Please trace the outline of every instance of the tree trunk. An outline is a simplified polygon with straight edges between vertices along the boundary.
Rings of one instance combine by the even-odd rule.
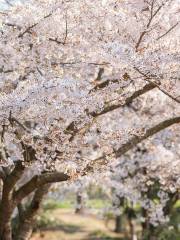
[[[137,236],[135,230],[135,224],[133,220],[131,219],[129,219],[129,223],[130,233],[130,239],[133,240],[137,240]]]
[[[9,190],[5,185],[3,190],[2,197],[2,198],[0,206],[0,240],[11,240],[12,238],[11,222],[11,218],[14,208],[11,193],[10,194]]]
[[[155,230],[156,228],[149,222],[148,218],[148,214],[146,209],[142,208],[142,215],[145,220],[146,221],[141,224],[142,226],[142,239],[155,240],[157,240],[157,237],[155,235]]]
[[[37,189],[32,200],[31,204],[25,209],[23,213],[20,214],[20,217],[18,227],[16,233],[14,237],[15,240],[27,240],[31,237],[37,214],[40,208],[43,198],[48,191],[51,185],[52,184],[49,184]]]
[[[83,194],[79,192],[78,194],[77,192],[77,197],[76,198],[77,204],[76,208],[75,213],[82,214],[84,213],[84,200],[82,195]]]
[[[11,200],[3,200],[3,197],[2,200],[0,207],[0,240],[11,240],[12,238],[11,220],[11,218],[13,211],[13,202],[12,204]]]
[[[24,220],[24,222],[20,221],[19,223],[21,226],[21,228],[18,228],[17,234],[16,232],[13,238],[15,240],[29,240],[32,234],[33,229],[34,225],[34,222],[32,220],[26,219],[28,220]]]
[[[142,229],[142,239],[145,239],[146,236],[148,231],[148,220],[147,222],[148,217],[147,210],[143,208],[142,209],[141,211],[142,215],[143,219],[144,217],[144,222],[141,223]]]
[[[135,211],[134,212],[133,206],[131,207],[127,207],[126,210],[129,227],[130,233],[130,239],[133,240],[137,240],[136,230],[135,225],[135,220],[136,216]]]
[[[11,224],[11,222],[10,221],[5,224],[3,224],[2,230],[0,234],[0,239],[3,240],[12,240]]]
[[[117,233],[121,233],[122,231],[122,220],[120,215],[117,215],[115,221],[115,232]]]
[[[25,167],[21,161],[16,161],[13,170],[11,165],[11,168],[6,171],[2,179],[3,179],[1,188],[0,217],[0,240],[10,240],[14,239],[21,240],[27,240],[31,235],[35,218],[36,215],[40,207],[40,204],[44,195],[45,195],[50,186],[50,183],[57,182],[67,181],[70,177],[66,174],[59,172],[53,172],[43,173],[40,175],[36,175],[32,177],[29,181],[16,190],[16,184],[21,178],[25,171]],[[13,230],[14,236],[12,233],[12,216],[15,209],[22,201],[25,198],[35,190],[35,193],[32,201],[28,207],[19,215],[19,221],[17,221],[19,224],[16,232],[14,232],[15,228]]]
[[[23,173],[25,168],[20,160],[15,163],[14,169],[5,176],[3,180],[3,184],[2,197],[0,205],[0,240],[12,240],[12,233],[11,220],[13,212],[15,208],[15,205],[13,199],[13,192],[15,185],[17,182],[21,177]]]

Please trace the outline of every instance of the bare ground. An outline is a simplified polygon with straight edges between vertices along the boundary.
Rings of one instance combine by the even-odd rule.
[[[110,240],[125,239],[123,235],[124,234],[116,234],[112,232],[113,227],[112,224],[107,224],[109,225],[108,229],[107,227],[104,220],[98,218],[98,216],[91,214],[86,214],[82,215],[76,214],[72,210],[68,209],[56,209],[58,210],[53,210],[51,213],[52,218],[54,218],[57,223],[56,227],[47,228],[39,232],[35,233],[31,239],[32,240],[95,240],[106,239]]]

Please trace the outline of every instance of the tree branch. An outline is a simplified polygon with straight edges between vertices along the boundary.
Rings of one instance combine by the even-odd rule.
[[[156,39],[157,40],[158,40],[164,37],[165,36],[175,28],[179,23],[180,22],[178,22],[174,25],[168,30],[163,34]]]
[[[66,181],[71,177],[66,174],[58,172],[53,172],[51,173],[42,173],[44,174],[34,176],[31,180],[26,183],[21,187],[14,193],[14,200],[17,205],[22,199],[23,199],[31,193],[36,189],[46,184],[50,183]]]
[[[65,21],[65,35],[63,41],[59,41],[58,38],[49,38],[49,41],[56,42],[54,43],[65,45],[67,40],[68,32],[68,25],[67,18],[67,14],[66,12]]]
[[[160,85],[150,80],[151,78],[146,74],[139,70],[138,68],[134,67],[135,70],[141,74],[141,75],[145,77],[145,80],[151,84],[152,84],[156,87],[162,92],[170,98],[178,103],[180,103],[180,100],[179,100],[175,97],[170,94],[165,90],[160,87]]]
[[[135,47],[136,51],[136,53],[139,49],[139,47],[141,43],[143,40],[143,39],[147,32],[149,32],[149,30],[148,30],[151,25],[152,22],[154,18],[158,13],[164,5],[164,3],[161,4],[156,10],[155,12],[154,9],[154,4],[155,0],[152,0],[150,10],[150,16],[146,26],[146,28],[140,35]]]
[[[89,112],[88,114],[94,118],[98,118],[97,117],[105,114],[121,107],[123,107],[129,104],[135,99],[140,96],[153,89],[157,87],[152,83],[148,83],[150,84],[147,84],[143,87],[134,92],[131,96],[127,97],[123,103],[118,103],[106,106],[105,107],[102,111],[98,112]],[[80,132],[83,130],[84,131],[89,125],[89,124],[83,127],[83,129],[80,129],[76,128],[76,126],[75,122],[71,122],[67,127],[65,131],[65,133],[71,134],[70,141],[73,141],[74,137]]]
[[[145,133],[139,136],[140,135],[136,135],[134,136],[130,139],[117,150],[115,152],[116,157],[120,157],[121,156],[125,153],[131,149],[139,143],[151,136],[168,127],[175,124],[180,123],[180,115],[179,117],[175,117],[173,118],[167,119],[148,129],[144,131],[146,132]]]
[[[51,12],[45,16],[41,19],[40,20],[40,21],[33,24],[26,28],[23,32],[18,35],[18,38],[22,38],[26,33],[31,33],[31,30],[36,26],[43,20],[51,16],[52,16],[52,12]]]
[[[153,89],[157,87],[152,83],[148,83],[150,84],[147,84],[143,87],[140,89],[139,89],[136,91],[130,96],[126,98],[123,104],[121,103],[113,104],[109,106],[107,106],[100,112],[91,112],[90,115],[94,117],[98,117],[99,116],[107,113],[119,108],[119,107],[123,107],[129,104],[135,99],[140,96]]]
[[[121,147],[116,150],[112,153],[104,155],[98,158],[93,160],[88,164],[87,165],[82,172],[82,175],[86,175],[89,171],[93,172],[93,166],[96,164],[103,165],[106,158],[107,157],[111,157],[109,156],[115,155],[116,158],[120,157],[128,151],[130,150],[138,144],[149,137],[159,132],[164,129],[176,124],[180,123],[180,115],[179,117],[175,117],[168,119],[167,119],[148,129],[144,131],[144,128],[140,130],[141,131],[145,133],[140,135],[135,135],[128,140],[127,141],[127,142],[121,145]]]
[[[10,175],[8,175],[5,179],[5,183],[4,183],[6,187],[6,191],[11,191],[15,185],[16,183],[21,177],[24,171],[25,167],[22,163],[21,161],[17,161],[15,164],[15,166],[13,170]]]

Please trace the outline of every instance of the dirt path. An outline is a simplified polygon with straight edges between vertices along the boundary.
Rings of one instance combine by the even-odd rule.
[[[34,234],[31,240],[42,240],[40,239],[47,240],[85,240],[106,239],[107,236],[109,240],[118,239],[123,239],[123,235],[118,235],[114,233],[107,229],[103,220],[99,219],[94,215],[82,215],[74,214],[72,210],[60,209],[52,211],[52,217],[59,223],[56,227],[49,229],[44,230],[39,233]]]

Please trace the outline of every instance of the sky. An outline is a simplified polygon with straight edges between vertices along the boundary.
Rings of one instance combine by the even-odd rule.
[[[1,10],[6,10],[12,5],[16,3],[22,2],[24,0],[0,0],[0,10],[3,11]]]

